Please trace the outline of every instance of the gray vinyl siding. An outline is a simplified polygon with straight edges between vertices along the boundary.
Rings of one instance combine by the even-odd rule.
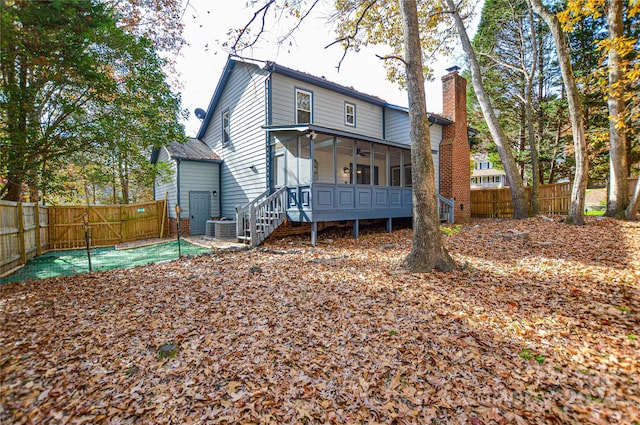
[[[394,109],[386,109],[385,114],[385,135],[387,140],[404,143],[410,145],[409,122],[409,117],[407,112]],[[436,189],[439,191],[440,148],[440,144],[442,140],[443,129],[441,125],[435,124],[430,124],[430,134],[431,148],[433,155]]]
[[[300,82],[296,80],[276,73],[272,77],[272,125],[288,125],[296,123],[295,110],[295,88],[312,92],[313,96],[312,123],[319,126],[342,130],[382,139],[382,107],[346,96],[318,86]],[[355,105],[355,126],[345,125],[345,101]]]
[[[176,162],[170,158],[166,148],[164,147],[159,150],[158,162],[167,162],[173,171],[171,175],[171,180],[167,182],[161,182],[160,179],[156,179],[154,190],[154,200],[164,200],[167,193],[168,193],[168,207],[169,217],[175,218],[175,207],[177,200],[176,164]]]
[[[210,217],[220,217],[220,213],[218,197],[220,196],[219,173],[219,168],[220,164],[182,160],[180,164],[180,192],[181,218],[187,218],[190,216],[189,207],[189,191],[209,192],[211,210]],[[213,191],[217,192],[218,196],[213,197]]]
[[[385,108],[385,139],[396,142],[403,143],[410,145],[409,122],[409,117],[407,112],[389,108]]]
[[[213,113],[211,122],[206,131],[203,140],[223,159],[222,170],[222,186],[219,194],[222,200],[222,210],[221,215],[231,218],[235,216],[235,206],[248,203],[267,189],[266,168],[266,134],[262,128],[266,123],[265,111],[266,107],[265,82],[268,73],[251,64],[237,63],[231,73]],[[222,111],[230,110],[230,141],[226,146],[222,146]],[[256,166],[255,171],[249,167]]]
[[[442,126],[436,124],[432,124],[430,128],[430,133],[431,147],[433,155],[434,167],[435,185],[436,189],[440,194],[439,176],[440,178],[440,144],[442,140]]]

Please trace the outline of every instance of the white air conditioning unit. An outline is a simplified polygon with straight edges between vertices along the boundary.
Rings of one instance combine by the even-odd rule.
[[[211,238],[211,239],[215,238],[215,221],[211,220],[207,220],[206,223],[205,234],[205,238]]]

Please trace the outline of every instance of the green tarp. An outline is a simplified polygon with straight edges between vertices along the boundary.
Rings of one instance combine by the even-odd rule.
[[[41,279],[58,276],[67,276],[88,272],[89,270],[86,250],[71,250],[50,252],[28,261],[25,267],[10,275],[0,279],[0,284],[31,279]],[[91,250],[91,259],[93,271],[102,271],[117,268],[126,268],[171,260],[178,258],[178,241],[171,242],[124,250],[116,250],[112,248],[96,248]],[[195,255],[210,251],[210,249],[202,248],[181,240],[181,255]]]

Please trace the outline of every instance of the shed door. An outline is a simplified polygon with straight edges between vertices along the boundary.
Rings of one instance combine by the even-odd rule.
[[[205,232],[206,221],[210,219],[210,197],[209,192],[202,192],[190,191],[189,194],[190,228],[190,234],[195,235],[204,234]]]

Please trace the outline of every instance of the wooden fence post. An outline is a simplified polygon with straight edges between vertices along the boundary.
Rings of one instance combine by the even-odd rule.
[[[169,191],[165,192],[165,198],[162,205],[163,205],[163,211],[161,217],[160,233],[159,237],[161,238],[163,237],[165,220],[167,212],[168,198],[168,192]]]
[[[18,202],[17,206],[18,222],[18,237],[20,248],[20,259],[22,265],[26,264],[26,249],[25,244],[24,221],[24,215],[22,202]]]
[[[48,222],[49,244],[49,250],[54,250],[56,247],[55,232],[54,227],[55,229],[56,211],[56,207],[51,205],[48,209]]]
[[[35,231],[36,255],[41,255],[42,252],[41,247],[40,223],[40,221],[39,203],[37,202],[36,202],[34,207],[35,219],[35,224],[36,226]]]
[[[494,218],[498,216],[499,214],[499,210],[498,195],[498,191],[495,191],[491,193],[491,213]]]
[[[124,207],[120,204],[119,213],[120,225],[120,229],[121,243],[125,242],[126,239],[125,236],[124,230],[126,226],[125,227],[124,212]]]

